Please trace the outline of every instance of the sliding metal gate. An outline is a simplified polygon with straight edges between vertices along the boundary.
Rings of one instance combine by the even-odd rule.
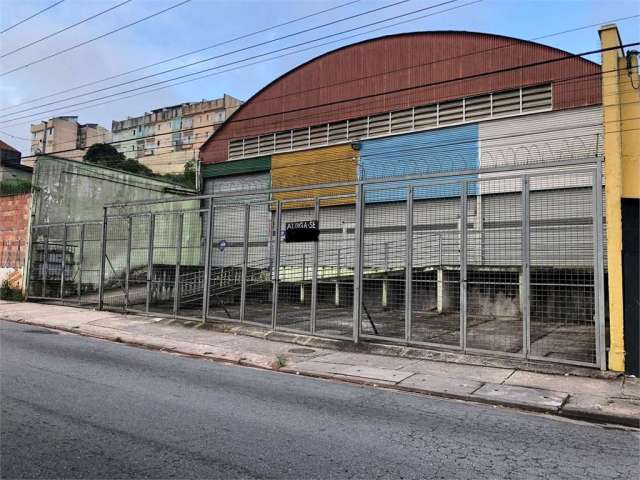
[[[34,226],[31,235],[28,294],[30,298],[51,299],[148,314],[249,323],[275,329],[343,339],[384,341],[605,367],[604,260],[601,163],[550,169],[451,176],[399,178],[352,183],[352,193],[337,195],[308,195],[324,185],[285,191],[251,192],[201,197],[201,208],[193,209],[193,198],[108,208],[103,221]],[[284,238],[286,223],[317,220],[320,232],[318,242],[287,243]]]

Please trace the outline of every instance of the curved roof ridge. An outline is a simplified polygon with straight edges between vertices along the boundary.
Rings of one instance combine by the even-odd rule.
[[[577,54],[551,46],[539,43],[532,40],[527,40],[500,34],[462,30],[427,30],[425,31],[415,31],[390,34],[366,39],[330,50],[308,60],[303,62],[278,76],[258,90],[227,118],[223,124],[200,146],[200,149],[204,148],[216,138],[218,134],[224,130],[225,125],[251,104],[252,100],[276,83],[293,74],[310,64],[319,60],[347,49],[357,47],[367,43],[394,38],[419,35],[435,35],[458,34],[473,35],[511,40],[515,41],[514,44],[518,43],[527,44],[553,51],[568,57],[575,57]],[[580,57],[576,57],[587,63],[600,67],[600,65],[590,60]],[[470,55],[475,52],[471,52],[464,55]],[[451,59],[456,58],[454,55]],[[448,60],[444,58],[441,60]]]

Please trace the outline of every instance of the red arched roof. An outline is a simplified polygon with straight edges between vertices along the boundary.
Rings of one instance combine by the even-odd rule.
[[[202,163],[217,163],[227,159],[228,140],[370,115],[377,113],[536,84],[553,83],[553,109],[564,109],[601,103],[599,65],[561,50],[533,42],[492,34],[456,31],[436,31],[398,34],[381,37],[346,46],[319,56],[291,70],[268,84],[241,106],[200,148]],[[516,68],[550,60],[555,61],[525,68]]]

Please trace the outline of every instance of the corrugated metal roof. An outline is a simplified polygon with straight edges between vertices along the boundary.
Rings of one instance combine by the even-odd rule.
[[[467,32],[423,32],[383,37],[348,46],[313,59],[272,82],[243,105],[201,148],[201,157],[204,164],[227,160],[229,139],[303,127],[324,122],[331,122],[388,111],[531,85],[552,83],[554,90],[554,110],[601,103],[599,65],[581,58],[573,58],[569,53],[547,46],[502,36]],[[516,68],[530,63],[564,58],[568,60],[520,69]],[[561,82],[569,77],[575,80]]]

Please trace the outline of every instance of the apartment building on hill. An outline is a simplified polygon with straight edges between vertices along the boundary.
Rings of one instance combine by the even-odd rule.
[[[60,116],[31,125],[31,154],[52,154],[80,162],[87,148],[96,143],[111,142],[111,131],[95,123],[79,124],[77,116]],[[23,164],[33,167],[34,157],[23,159]]]
[[[186,162],[197,159],[199,148],[210,135],[241,105],[242,101],[224,93],[222,98],[187,103],[155,109],[138,117],[129,117],[124,120],[112,121],[112,129],[114,146],[129,158],[135,159],[147,166],[157,173],[181,173]]]

